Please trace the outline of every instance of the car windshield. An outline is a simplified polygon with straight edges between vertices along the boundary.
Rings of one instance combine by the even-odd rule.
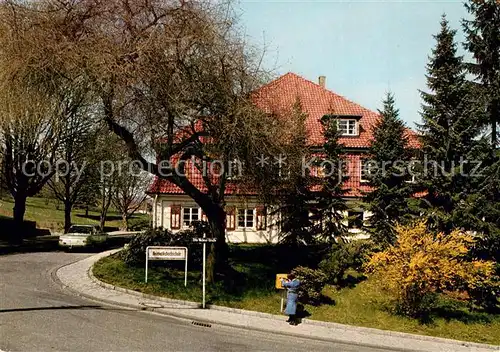
[[[71,226],[69,230],[69,233],[87,234],[91,234],[92,232],[92,227],[90,226]]]

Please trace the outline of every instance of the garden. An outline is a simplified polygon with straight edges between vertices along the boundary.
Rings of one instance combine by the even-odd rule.
[[[230,275],[207,287],[207,303],[280,315],[281,292],[274,288],[275,275],[293,270],[302,282],[300,314],[302,318],[411,333],[500,345],[500,318],[498,302],[498,279],[493,262],[469,259],[468,252],[474,241],[470,236],[458,232],[441,238],[428,232],[424,223],[398,228],[398,242],[383,251],[378,250],[368,241],[359,241],[329,245],[321,244],[300,247],[282,244],[270,245],[229,245]],[[197,235],[191,231],[175,234],[164,231],[150,231],[133,239],[127,249],[112,256],[101,259],[93,268],[94,276],[105,282],[149,294],[197,302],[201,302],[201,245],[192,243],[190,238]],[[148,283],[144,284],[144,251],[146,245],[185,245],[189,247],[189,262],[188,285],[184,287],[183,262],[155,262],[150,265]]]

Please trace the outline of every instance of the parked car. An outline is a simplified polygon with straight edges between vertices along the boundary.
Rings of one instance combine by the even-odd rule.
[[[68,248],[79,247],[94,246],[98,245],[103,244],[108,240],[108,235],[100,231],[98,227],[93,225],[72,225],[67,233],[59,237],[59,246]]]

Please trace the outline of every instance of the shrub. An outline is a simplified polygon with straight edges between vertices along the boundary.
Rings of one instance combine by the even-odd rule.
[[[372,243],[364,240],[360,240],[358,241],[354,241],[350,243],[342,243],[334,244],[324,259],[319,264],[320,269],[324,272],[327,277],[328,283],[333,284],[339,284],[344,277],[345,273],[348,268],[352,268],[359,271],[363,265],[369,258],[372,251]]]
[[[197,243],[193,243],[192,239],[195,237],[203,237],[203,232],[208,233],[208,225],[203,222],[198,222],[193,224],[193,229],[174,233],[167,230],[159,229],[149,229],[145,232],[134,236],[125,249],[121,252],[120,256],[126,264],[136,266],[145,264],[145,257],[146,247],[151,246],[180,246],[188,248],[188,258],[190,265],[199,265],[202,259],[202,246]]]
[[[321,270],[317,269],[313,269],[305,267],[299,266],[292,270],[292,272],[297,278],[300,282],[298,293],[299,299],[300,302],[309,304],[316,305],[320,304],[322,295],[321,293],[327,281],[327,277]]]
[[[497,263],[495,273],[491,275],[485,271],[481,272],[484,276],[467,286],[467,291],[472,302],[490,312],[499,312],[500,296],[500,264]]]
[[[319,266],[325,275],[328,283],[333,284],[339,284],[342,280],[344,276],[345,272],[352,264],[353,259],[348,249],[348,244],[334,244],[324,260],[320,262]]]
[[[433,307],[435,294],[447,291],[463,291],[469,288],[488,284],[488,280],[493,274],[494,263],[490,261],[472,260],[468,258],[469,249],[474,243],[473,237],[465,233],[456,230],[448,235],[442,233],[434,234],[428,231],[425,222],[421,221],[411,226],[397,226],[396,230],[398,237],[397,242],[382,252],[374,253],[366,267],[367,271],[377,274],[382,284],[396,298],[396,306],[401,313],[414,317],[426,315]]]

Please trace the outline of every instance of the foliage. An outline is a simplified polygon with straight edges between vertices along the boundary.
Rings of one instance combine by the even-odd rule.
[[[372,213],[369,220],[369,230],[374,241],[378,243],[383,247],[393,244],[396,238],[394,228],[395,224],[410,220],[412,215],[409,204],[414,191],[411,183],[407,182],[409,177],[408,170],[409,163],[412,156],[409,147],[408,132],[403,121],[399,117],[399,112],[395,106],[394,96],[389,92],[383,103],[383,110],[379,111],[381,118],[376,124],[373,131],[373,139],[369,150],[370,162],[367,164],[370,184],[375,188],[365,197],[369,209]]]
[[[488,157],[483,159],[482,177],[478,192],[471,201],[473,205],[468,212],[478,228],[486,237],[482,244],[482,251],[495,260],[500,262],[500,151],[498,147],[498,125],[500,121],[500,2],[495,0],[475,1],[468,1],[464,4],[470,16],[462,21],[466,39],[464,46],[473,56],[473,62],[467,64],[468,72],[474,76],[475,97],[486,107],[484,116],[480,120],[481,126],[487,126],[491,137],[487,149]]]
[[[182,231],[173,233],[168,230],[158,229],[150,229],[143,233],[134,236],[125,249],[120,254],[125,263],[132,266],[137,266],[144,265],[145,259],[146,247],[151,246],[180,246],[188,248],[188,258],[191,265],[200,265],[202,258],[201,245],[197,243],[193,243],[192,239],[196,237],[203,237],[203,233],[208,230],[208,224],[204,222],[196,222],[191,230]]]
[[[274,218],[279,218],[276,224],[280,230],[279,237],[280,242],[286,244],[295,246],[312,244],[316,241],[313,220],[310,215],[314,208],[315,194],[311,191],[314,181],[308,169],[303,174],[302,165],[302,158],[307,156],[309,153],[306,143],[306,132],[305,123],[307,116],[302,110],[301,104],[298,99],[294,104],[289,114],[293,126],[295,126],[290,137],[290,145],[287,150],[286,164],[276,166],[277,179],[275,182],[281,184],[281,188],[277,193],[277,207],[269,214]]]
[[[350,268],[356,270],[360,270],[364,264],[368,261],[373,250],[373,245],[372,241],[359,240],[346,243],[337,243],[333,244],[326,256],[319,264],[319,268],[324,272],[327,277],[327,283],[335,285],[341,285],[346,272]]]
[[[468,19],[463,20],[463,27],[466,35],[465,48],[473,55],[475,62],[468,64],[468,71],[476,77],[479,84],[478,90],[479,98],[485,102],[487,113],[482,124],[489,124],[491,131],[491,146],[494,151],[497,146],[498,134],[498,125],[500,122],[500,3],[496,0],[491,0],[477,1],[469,0],[464,4],[471,17]]]
[[[425,157],[424,164],[424,171],[417,181],[426,194],[421,200],[421,210],[427,218],[429,226],[439,231],[449,232],[454,228],[462,228],[474,230],[462,214],[462,210],[469,207],[470,193],[474,191],[478,179],[472,175],[476,163],[463,162],[466,160],[477,160],[481,142],[476,138],[481,130],[481,103],[477,100],[470,83],[466,79],[466,72],[462,57],[457,55],[457,46],[454,40],[456,31],[450,29],[445,16],[443,16],[440,32],[435,36],[436,44],[427,66],[427,84],[429,91],[420,93],[424,102],[421,113],[423,121],[419,126],[421,135],[422,151]]]
[[[292,272],[300,282],[300,284],[298,292],[299,300],[304,303],[315,305],[321,304],[322,295],[322,291],[325,286],[327,281],[327,277],[321,270],[317,269],[313,269],[306,267],[300,266],[293,269]]]
[[[388,247],[385,251],[374,254],[366,267],[368,271],[375,273],[387,290],[393,295],[396,300],[398,310],[405,315],[414,316],[426,315],[432,307],[434,297],[437,293],[459,291],[476,288],[491,284],[490,280],[493,273],[494,263],[490,261],[472,260],[468,258],[469,251],[475,240],[471,235],[455,230],[447,235],[441,233],[433,234],[427,230],[427,225],[423,220],[412,225],[397,227],[398,241],[392,246]]]
[[[331,248],[325,259],[320,262],[319,267],[325,274],[327,278],[327,282],[330,284],[339,284],[344,277],[345,272],[352,264],[353,258],[347,247],[347,244],[334,244]]]
[[[339,141],[341,134],[337,127],[337,116],[333,115],[325,115],[321,120],[325,142],[323,145],[323,155],[317,163],[318,174],[324,173],[324,177],[319,180],[320,186],[320,190],[317,195],[318,206],[313,218],[320,224],[318,232],[323,239],[333,242],[335,238],[345,235],[347,232],[347,226],[345,225],[343,213],[349,208],[345,199],[345,195],[349,190],[344,187],[344,183],[347,181],[346,164],[344,157],[344,146]]]

